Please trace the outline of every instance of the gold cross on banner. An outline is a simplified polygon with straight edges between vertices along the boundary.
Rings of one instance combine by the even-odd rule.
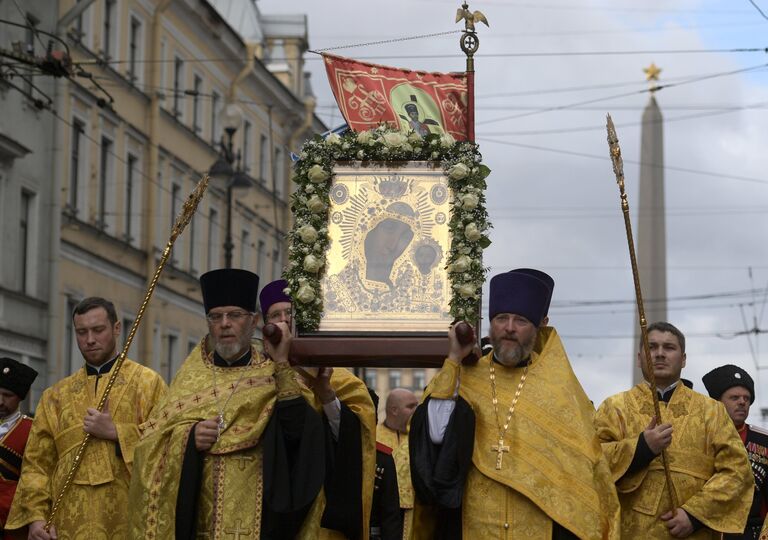
[[[497,452],[496,465],[496,470],[502,470],[502,463],[503,453],[509,453],[509,446],[504,445],[503,438],[500,438],[497,445],[491,445],[491,451]]]

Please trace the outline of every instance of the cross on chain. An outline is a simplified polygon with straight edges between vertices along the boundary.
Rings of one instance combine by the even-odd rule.
[[[509,446],[504,445],[503,438],[500,438],[497,445],[492,445],[490,450],[497,453],[496,463],[495,467],[497,471],[502,469],[502,463],[503,453],[509,453]]]
[[[237,460],[239,463],[239,469],[240,471],[244,471],[246,467],[246,462],[250,462],[253,461],[254,457],[252,456],[248,456],[242,454],[235,456],[233,459]]]
[[[235,528],[229,527],[231,528],[224,529],[225,534],[229,535],[233,535],[234,540],[240,540],[241,535],[245,535],[250,536],[252,531],[249,529],[242,529],[241,526],[242,524],[239,518],[235,523]]]

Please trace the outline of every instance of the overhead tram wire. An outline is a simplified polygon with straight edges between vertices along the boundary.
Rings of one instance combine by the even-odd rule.
[[[588,56],[662,55],[671,54],[716,54],[731,53],[735,54],[750,53],[768,53],[768,47],[744,47],[740,48],[684,49],[675,50],[669,49],[652,50],[594,51],[526,52],[496,53],[485,53],[477,56],[488,59],[495,58],[555,57]],[[463,53],[451,53],[449,54],[435,54],[409,55],[395,54],[376,56],[356,56],[356,60],[373,60],[424,59],[447,58],[458,58]],[[200,58],[190,57],[183,60],[188,63],[210,63],[243,62],[243,57]],[[78,66],[97,65],[112,65],[125,64],[131,62],[130,60],[103,60],[99,59],[76,62],[73,64]],[[275,61],[289,61],[303,59],[308,61],[321,59],[320,55],[311,55],[306,57],[301,56],[289,57],[274,57],[268,60]],[[143,60],[134,60],[134,64],[157,63],[173,63],[175,59],[147,59]],[[407,38],[397,38],[402,42]]]
[[[664,125],[677,122],[740,112],[746,110],[764,109],[768,106],[768,102],[760,102],[754,104],[720,110],[709,111],[669,118],[665,117],[660,120],[628,122],[615,125],[618,128],[634,127],[646,125]],[[571,133],[590,131],[605,130],[605,126],[601,125],[594,125],[592,126],[570,127],[533,130],[522,130],[518,131],[486,133],[482,135],[495,136],[520,136],[545,135]]]
[[[624,163],[637,164],[644,164],[648,166],[659,168],[664,170],[689,173],[712,177],[749,182],[768,185],[768,180],[764,179],[737,175],[731,175],[682,167],[666,165],[661,166],[655,163],[638,161],[624,158]],[[481,137],[477,137],[478,141],[509,146],[573,156],[592,159],[597,159],[603,161],[610,161],[610,157],[607,156],[554,148],[507,141],[498,140]]]
[[[669,83],[652,88],[646,88],[639,90],[576,102],[570,104],[548,107],[528,112],[482,121],[475,121],[476,126],[483,125],[550,112],[571,108],[577,106],[585,105],[607,101],[619,98],[658,92],[666,89],[718,78],[754,71],[768,67],[768,63],[763,63],[754,66],[692,78],[676,82]]]
[[[762,10],[754,1],[755,0],[748,0],[751,5],[755,8],[764,19],[768,20],[768,15],[764,12]]]

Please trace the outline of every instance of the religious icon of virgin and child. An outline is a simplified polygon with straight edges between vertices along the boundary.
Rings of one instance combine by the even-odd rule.
[[[357,198],[356,204],[349,205],[343,215],[341,244],[344,248],[343,255],[347,263],[338,274],[330,276],[325,302],[326,312],[413,313],[441,313],[447,285],[445,277],[435,270],[443,259],[443,249],[431,235],[434,224],[435,207],[428,205],[426,192],[421,190],[396,200],[386,197],[378,197],[365,188],[352,198]]]

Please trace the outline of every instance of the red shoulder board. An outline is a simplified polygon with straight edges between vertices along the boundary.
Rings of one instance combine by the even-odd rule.
[[[377,441],[376,446],[377,451],[379,451],[385,454],[390,455],[392,454],[393,450],[392,448]]]

